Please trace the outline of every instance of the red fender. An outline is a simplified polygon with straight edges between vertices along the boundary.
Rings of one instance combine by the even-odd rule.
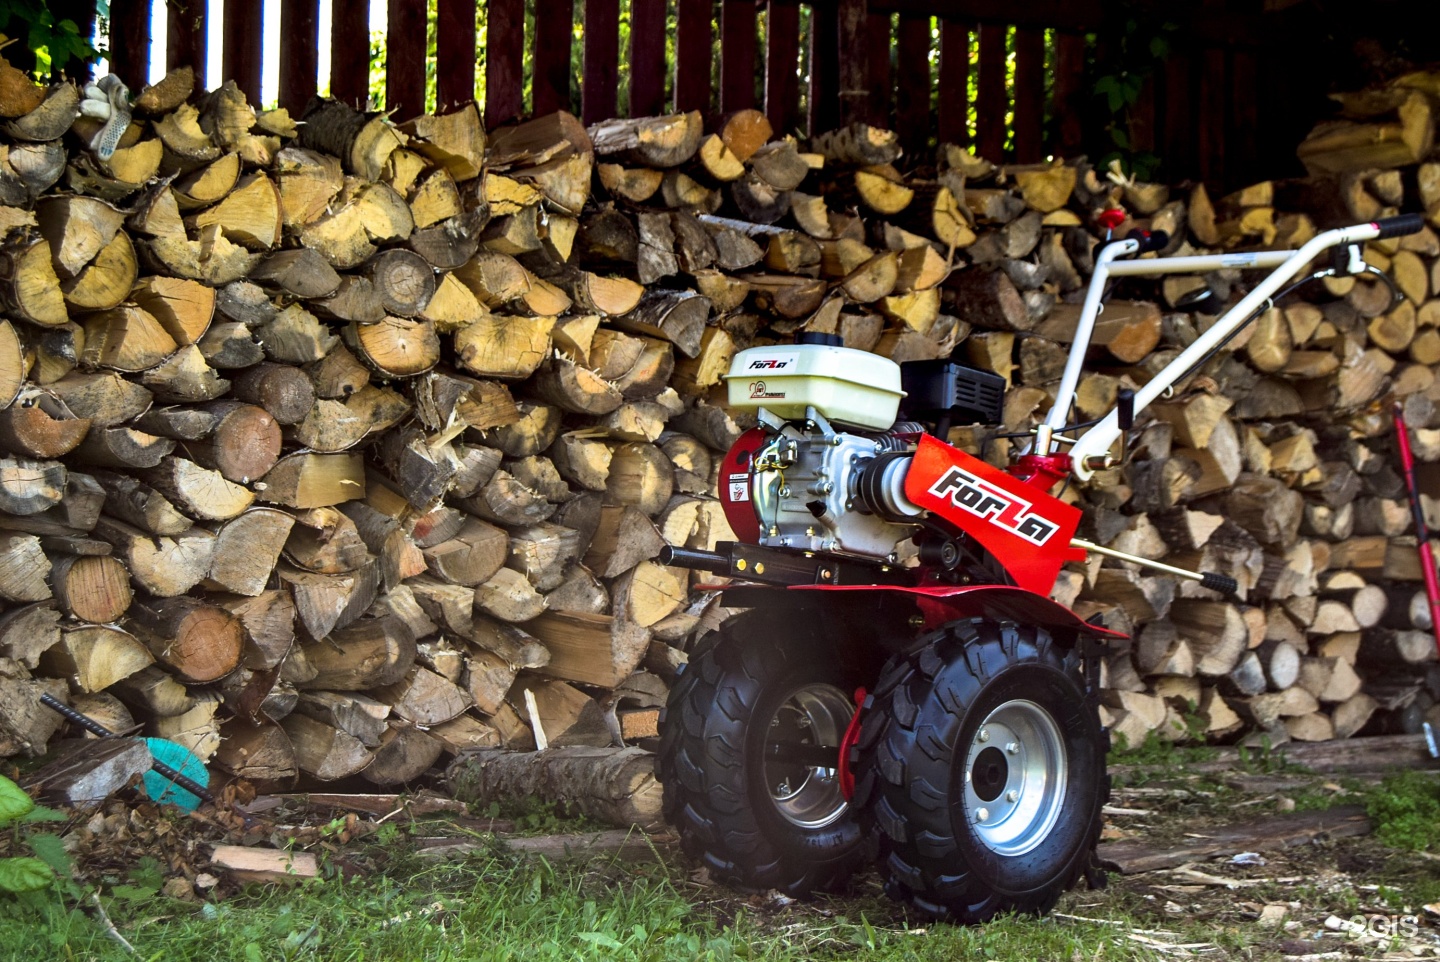
[[[838,592],[877,591],[899,593],[913,596],[925,620],[923,629],[931,630],[955,619],[981,617],[994,621],[1006,620],[1100,637],[1124,639],[1127,635],[1089,623],[1069,609],[1045,596],[1017,587],[996,585],[959,586],[813,585],[794,585],[788,590]]]

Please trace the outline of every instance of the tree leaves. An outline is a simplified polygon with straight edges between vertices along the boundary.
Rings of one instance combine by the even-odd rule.
[[[0,891],[16,894],[41,890],[50,886],[55,877],[49,866],[37,858],[22,857],[0,859]]]
[[[25,792],[12,780],[0,774],[0,826],[17,821],[29,814],[35,807],[33,802]]]

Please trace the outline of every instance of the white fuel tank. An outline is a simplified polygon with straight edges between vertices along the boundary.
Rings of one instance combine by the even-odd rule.
[[[732,408],[753,410],[763,407],[785,419],[803,419],[809,405],[834,425],[883,432],[894,424],[902,396],[900,366],[893,361],[879,355],[831,344],[800,343],[749,348],[736,354],[726,376],[729,403]]]

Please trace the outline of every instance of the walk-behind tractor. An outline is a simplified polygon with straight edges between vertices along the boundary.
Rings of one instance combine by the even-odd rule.
[[[1364,272],[1363,242],[1418,231],[1423,218],[1407,215],[1320,233],[1298,250],[1135,259],[1168,246],[1164,235],[1138,232],[1101,248],[1054,406],[1041,426],[1012,438],[1017,455],[1004,471],[945,443],[952,424],[1000,424],[1005,380],[946,360],[898,364],[819,335],[738,353],[726,378],[731,409],[753,413],[758,425],[742,435],[722,463],[719,495],[738,540],[711,552],[668,548],[661,561],[726,576],[723,604],[746,609],[701,641],[671,692],[662,722],[658,765],[666,816],[678,828],[684,849],[722,882],[798,895],[835,886],[868,860],[877,864],[891,895],[934,917],[974,923],[1004,912],[1046,912],[1081,875],[1103,879],[1092,862],[1108,788],[1105,733],[1098,712],[1099,655],[1111,633],[1048,598],[1062,564],[1097,551],[1233,593],[1236,583],[1220,574],[1182,571],[1075,539],[1082,511],[1050,494],[1052,486],[1118,464],[1132,418],[1196,369],[1279,296],[1317,276]],[[1098,422],[1068,424],[1091,333],[1111,278],[1225,269],[1274,269],[1169,364]]]

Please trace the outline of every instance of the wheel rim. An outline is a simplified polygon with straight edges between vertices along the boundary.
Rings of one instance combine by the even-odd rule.
[[[763,777],[773,803],[780,816],[798,827],[813,829],[833,823],[846,812],[847,803],[841,791],[838,767],[840,741],[855,708],[845,693],[835,686],[817,683],[798,687],[782,701],[767,725]],[[819,760],[829,752],[824,764]]]
[[[964,805],[966,816],[977,838],[988,848],[1003,856],[1020,856],[1040,845],[1053,829],[1063,807],[1067,777],[1067,753],[1065,743],[1051,714],[1033,701],[1018,699],[1002,703],[983,720],[969,744],[965,767]]]

